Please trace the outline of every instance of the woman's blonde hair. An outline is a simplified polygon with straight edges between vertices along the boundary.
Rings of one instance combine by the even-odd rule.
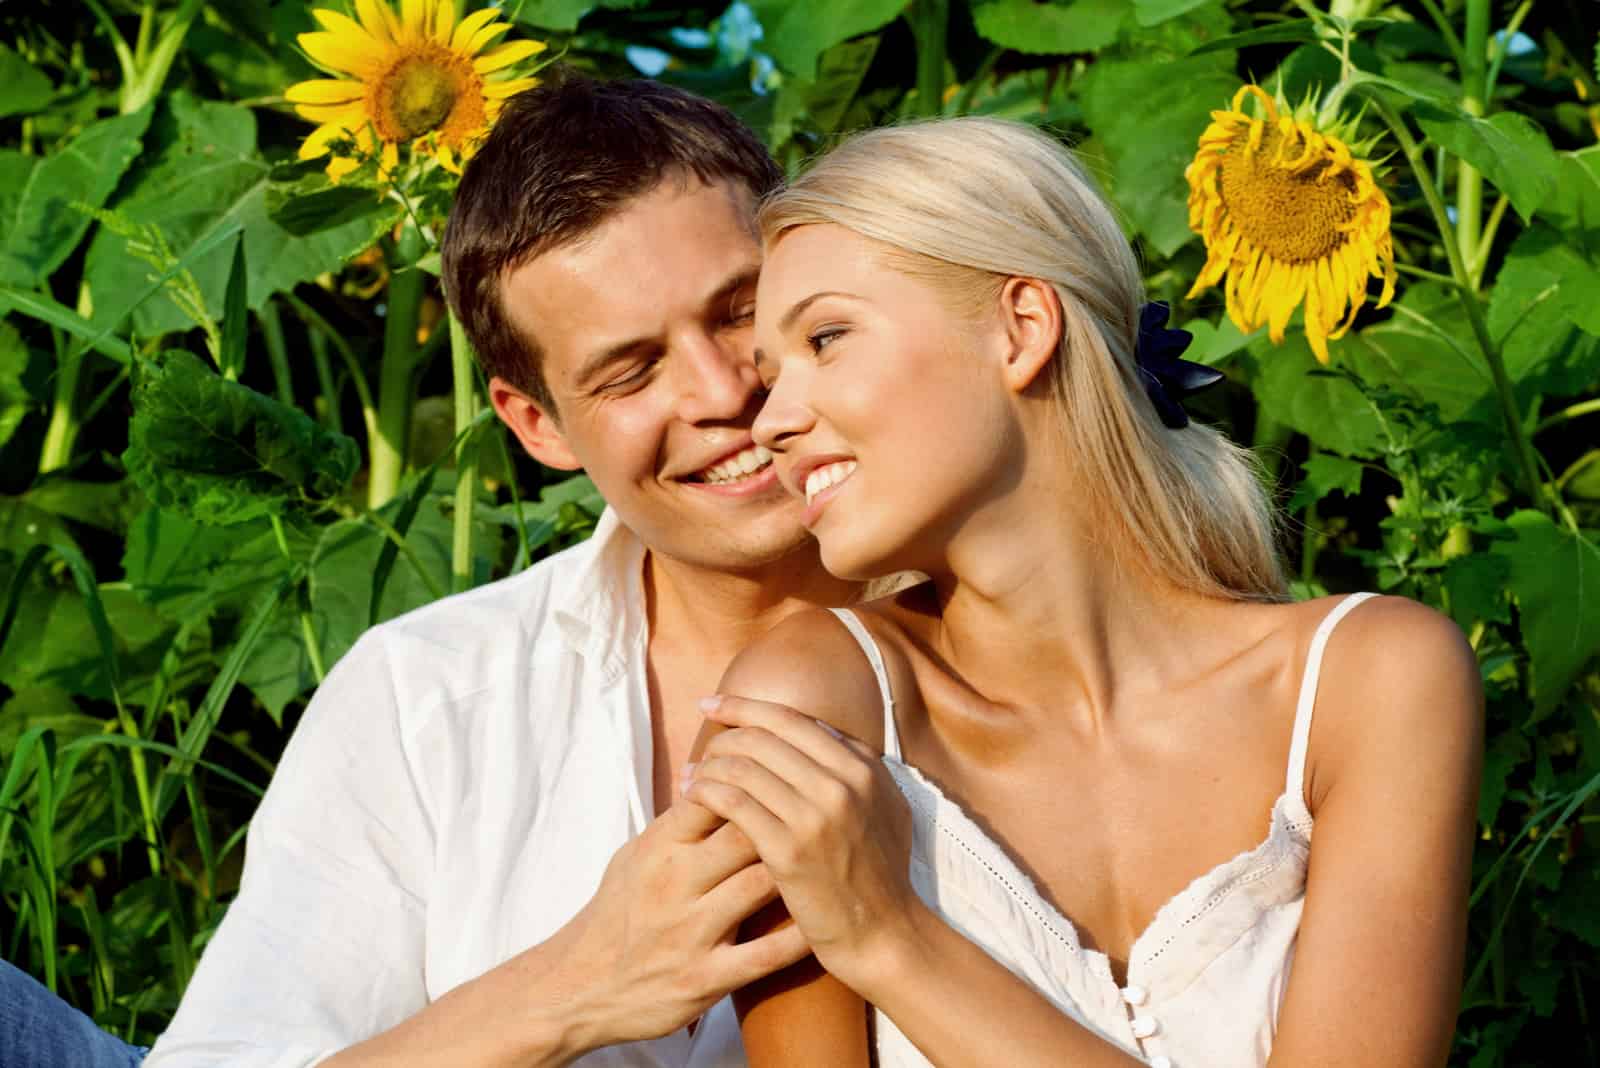
[[[1019,123],[973,116],[872,130],[849,139],[764,203],[758,220],[769,247],[787,230],[809,224],[836,223],[885,246],[891,265],[931,282],[969,310],[992,305],[1006,277],[1030,277],[1051,283],[1063,306],[1063,338],[1046,380],[1086,501],[1112,549],[1180,589],[1233,599],[1280,600],[1287,594],[1284,575],[1274,547],[1275,517],[1252,454],[1201,424],[1174,430],[1163,424],[1142,386],[1134,359],[1144,287],[1134,253],[1107,204],[1069,151],[1048,135]]]

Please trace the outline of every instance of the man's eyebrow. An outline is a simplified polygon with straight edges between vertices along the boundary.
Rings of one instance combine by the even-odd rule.
[[[861,299],[851,294],[840,291],[819,291],[804,298],[793,305],[780,318],[778,326],[780,331],[787,331],[798,317],[813,303],[826,297],[839,297],[852,300]]]

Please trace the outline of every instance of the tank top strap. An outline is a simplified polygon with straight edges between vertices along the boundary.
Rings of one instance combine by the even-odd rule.
[[[1355,593],[1347,596],[1326,615],[1315,632],[1309,650],[1297,702],[1285,788],[1293,803],[1293,810],[1307,821],[1311,818],[1304,801],[1305,765],[1311,725],[1323,658],[1328,640],[1339,623],[1359,604],[1378,595],[1374,593]]]
[[[871,667],[878,685],[882,702],[884,720],[883,727],[883,755],[897,760],[901,760],[901,755],[894,713],[894,703],[888,674],[881,651],[875,639],[853,610],[846,608],[829,609],[849,631],[860,647]]]

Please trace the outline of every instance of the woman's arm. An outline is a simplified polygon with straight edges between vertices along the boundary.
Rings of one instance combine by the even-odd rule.
[[[1316,820],[1308,883],[1293,971],[1280,1012],[1271,1065],[1307,1068],[1323,1065],[1429,1066],[1445,1064],[1459,1002],[1482,747],[1482,691],[1476,658],[1453,622],[1419,604],[1387,597],[1352,613],[1330,640],[1312,730],[1308,795]]]
[[[842,625],[825,612],[804,612],[784,622],[739,655],[725,673],[718,691],[752,700],[775,702],[823,720],[835,729],[881,742],[881,709],[875,680],[866,660]],[[868,1010],[860,996],[824,970],[814,955],[734,993],[747,1059],[752,1068],[866,1068],[871,1063],[866,1023]],[[794,923],[781,899],[746,921],[739,931],[743,941]],[[708,719],[690,752],[691,765],[699,765],[712,739],[731,728]],[[741,757],[713,755],[730,777],[755,773],[756,768],[732,766]]]
[[[907,805],[881,761],[882,710],[875,680],[849,633],[823,613],[805,613],[782,625],[741,654],[726,674],[721,690],[732,695],[712,710],[691,759],[699,762],[688,796],[738,825],[753,840],[822,965],[807,962],[736,994],[749,1064],[828,1068],[865,1068],[870,1062],[863,994],[891,1016],[902,1033],[941,1067],[1071,1063],[1077,1068],[1129,1068],[1143,1063],[1065,1015],[1036,990],[945,924],[919,901],[909,882],[911,823]],[[782,909],[764,917],[751,934],[790,920]],[[819,719],[847,735],[841,739],[816,723]]]

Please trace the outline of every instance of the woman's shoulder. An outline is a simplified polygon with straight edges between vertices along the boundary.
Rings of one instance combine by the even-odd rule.
[[[1316,684],[1313,748],[1320,750],[1328,785],[1346,771],[1414,772],[1436,762],[1470,767],[1476,739],[1481,736],[1483,703],[1481,678],[1474,650],[1454,622],[1436,610],[1401,596],[1375,596],[1353,607],[1328,636]],[[1338,609],[1340,598],[1330,597],[1304,603],[1317,625]]]
[[[719,688],[723,693],[785,705],[822,721],[880,750],[883,742],[883,704],[877,676],[860,643],[838,616],[824,608],[806,608],[789,616],[746,647],[729,666]]]

